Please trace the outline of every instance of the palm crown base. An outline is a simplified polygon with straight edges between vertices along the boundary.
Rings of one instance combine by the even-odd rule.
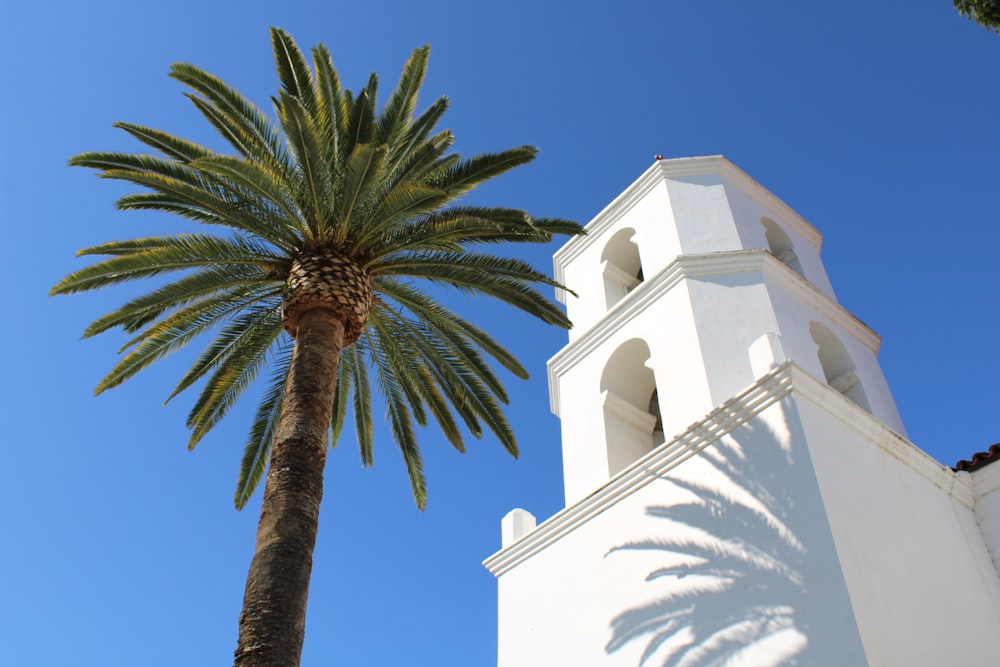
[[[284,330],[294,338],[297,334],[299,316],[309,308],[322,308],[333,311],[345,323],[344,346],[351,345],[360,338],[368,320],[373,296],[373,280],[363,268],[334,249],[321,249],[297,258],[292,262],[283,296],[282,323]]]

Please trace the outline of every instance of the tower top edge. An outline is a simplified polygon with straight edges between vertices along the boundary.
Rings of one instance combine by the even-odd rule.
[[[811,244],[819,251],[822,240],[821,233],[787,204],[723,155],[712,155],[658,159],[585,225],[586,234],[572,238],[554,253],[553,259],[557,265],[564,265],[590,246],[601,233],[616,222],[656,186],[667,181],[687,177],[717,174],[757,201],[766,209],[792,226]]]

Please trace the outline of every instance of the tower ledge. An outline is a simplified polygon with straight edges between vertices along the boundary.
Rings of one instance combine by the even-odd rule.
[[[665,477],[667,473],[732,432],[790,394],[795,394],[876,446],[882,452],[910,469],[968,509],[973,509],[974,497],[968,473],[958,473],[939,463],[919,448],[793,362],[788,361],[759,379],[756,383],[714,410],[682,433],[619,473],[587,497],[565,508],[540,524],[517,541],[484,560],[483,564],[490,572],[499,577],[613,505],[649,484]]]

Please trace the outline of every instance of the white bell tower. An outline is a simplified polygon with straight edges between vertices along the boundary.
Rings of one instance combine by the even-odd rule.
[[[877,359],[880,337],[838,304],[819,255],[821,235],[791,209],[722,156],[658,161],[554,256],[556,278],[579,295],[559,294],[574,324],[568,345],[549,361],[551,407],[561,419],[565,509],[536,527],[530,514],[517,509],[504,519],[503,549],[484,563],[499,579],[499,664],[503,667],[571,665],[982,665],[991,652],[956,648],[941,640],[942,628],[993,636],[1000,628],[1000,580],[987,541],[977,531],[977,500],[990,494],[1000,522],[1000,493],[975,488],[970,475],[941,467],[909,443]],[[960,606],[944,577],[961,579],[971,588]],[[928,535],[960,546],[927,548]]]
[[[579,294],[579,299],[560,293],[573,323],[569,345],[549,362],[552,409],[562,420],[565,494],[568,505],[579,500],[668,437],[677,434],[744,389],[774,365],[790,359],[833,386],[900,434],[904,430],[877,360],[880,337],[838,305],[819,255],[821,235],[786,205],[721,156],[658,161],[587,226],[588,234],[570,242],[555,254],[555,277]]]

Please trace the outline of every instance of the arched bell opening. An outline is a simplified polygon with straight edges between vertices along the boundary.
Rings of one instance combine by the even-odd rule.
[[[844,345],[830,329],[817,322],[810,322],[810,335],[818,347],[818,357],[827,383],[833,388],[867,412],[871,413],[871,408],[865,390],[857,373],[856,368]]]
[[[644,279],[638,248],[633,239],[636,232],[632,229],[627,228],[621,230],[612,236],[603,250],[601,258],[605,289],[606,305],[609,309],[637,287]]]
[[[633,339],[624,343],[611,355],[602,373],[601,384],[609,476],[613,476],[664,442],[663,428],[654,375],[649,365],[650,353],[647,345],[642,339]]]
[[[761,223],[765,230],[765,236],[768,247],[768,251],[780,261],[804,278],[804,273],[800,262],[795,252],[792,241],[786,232],[773,220],[767,217],[761,217]]]

